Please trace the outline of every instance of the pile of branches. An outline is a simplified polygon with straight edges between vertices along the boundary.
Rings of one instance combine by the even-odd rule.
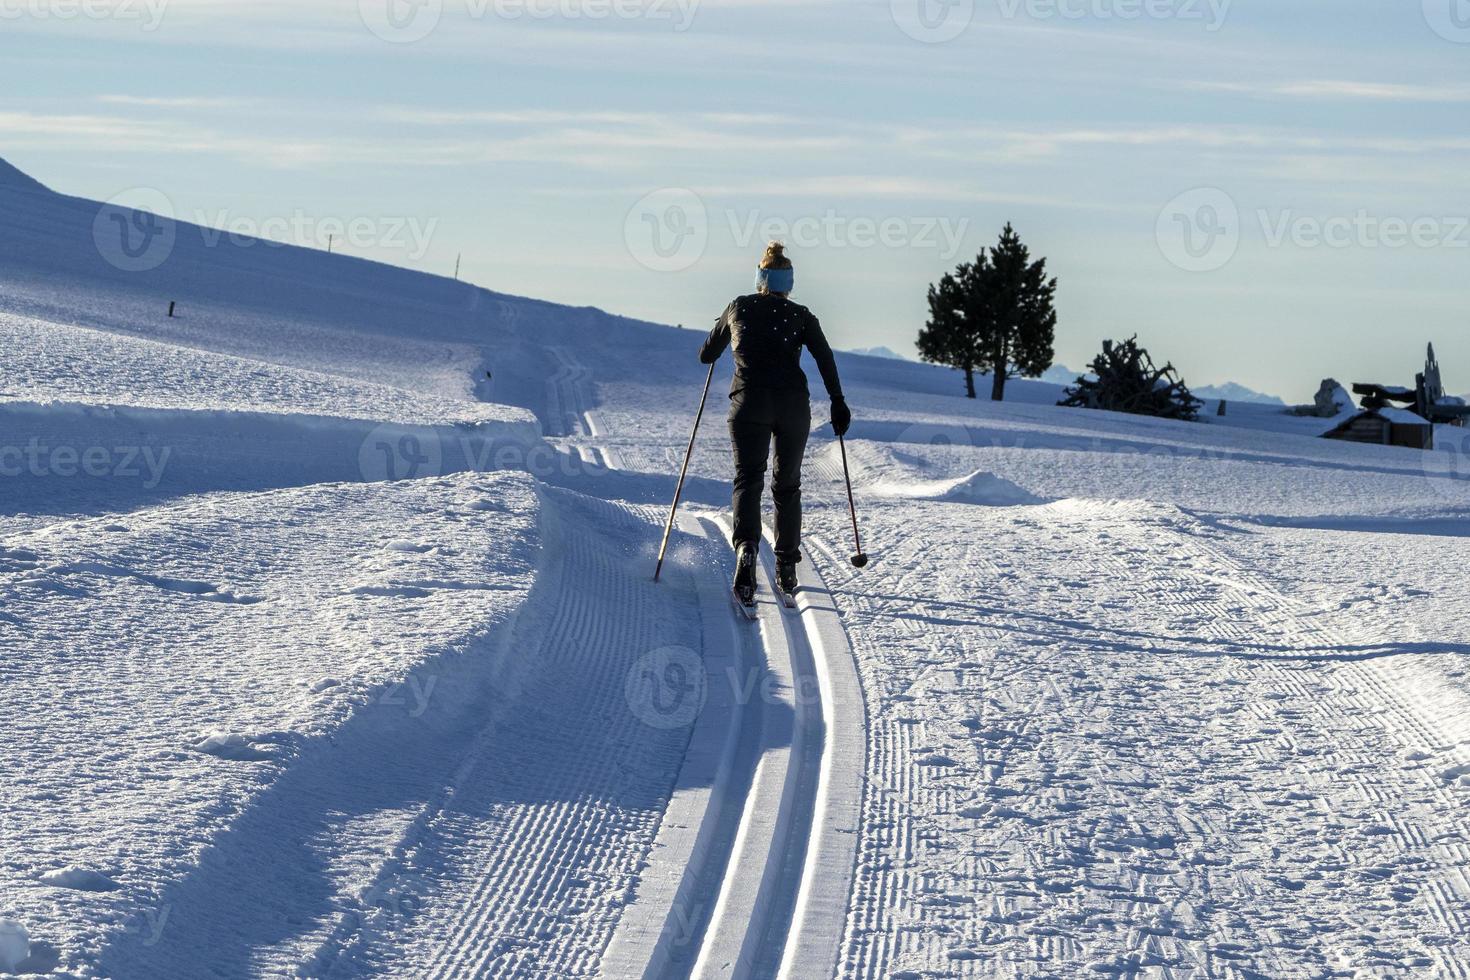
[[[1196,420],[1203,402],[1192,394],[1170,363],[1157,369],[1146,350],[1138,345],[1136,336],[1121,342],[1104,340],[1102,351],[1090,364],[1092,377],[1079,378],[1077,383],[1065,391],[1065,397],[1058,404],[1063,406],[1088,408],[1191,421]]]

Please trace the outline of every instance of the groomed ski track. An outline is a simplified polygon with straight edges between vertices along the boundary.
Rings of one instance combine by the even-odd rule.
[[[626,914],[602,967],[606,976],[665,977],[817,977],[834,975],[852,879],[861,788],[862,718],[856,671],[830,595],[816,573],[804,574],[797,610],[788,613],[774,597],[774,568],[765,555],[757,623],[745,623],[729,611],[724,584],[701,577],[701,609],[708,617],[706,662],[711,683],[708,704],[693,737],[682,786],[709,785],[708,791],[676,791],[644,880],[642,900]],[[708,538],[727,536],[728,528],[703,521],[689,529]]]
[[[811,978],[835,976],[853,879],[862,793],[865,714],[855,662],[831,595],[814,567],[803,567],[797,609],[787,611],[776,598],[774,563],[763,550],[759,615],[751,624],[731,611],[724,568],[730,563],[729,524],[685,516],[678,529],[696,540],[702,554],[723,560],[699,562],[694,580],[703,628],[704,699],[674,791],[631,903],[623,915],[597,972],[603,977],[678,978]],[[590,375],[570,351],[556,350],[561,369],[548,384],[549,410],[571,436],[580,430],[578,456],[616,468],[616,455],[585,440],[600,431],[581,388]]]

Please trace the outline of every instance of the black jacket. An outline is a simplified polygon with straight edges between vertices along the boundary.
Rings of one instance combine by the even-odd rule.
[[[701,347],[700,360],[706,364],[715,363],[728,345],[732,347],[736,368],[731,390],[732,396],[747,388],[768,388],[806,392],[808,388],[806,375],[799,363],[803,345],[812,353],[831,400],[841,400],[843,395],[834,357],[817,318],[806,308],[784,297],[767,294],[752,294],[737,298],[724,311]]]

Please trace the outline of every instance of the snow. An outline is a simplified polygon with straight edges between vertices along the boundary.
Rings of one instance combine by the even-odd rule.
[[[1390,406],[1386,406],[1377,410],[1377,413],[1395,424],[1415,426],[1425,426],[1430,424],[1426,419],[1411,411]]]
[[[97,892],[110,891],[118,887],[117,883],[102,872],[73,865],[38,876],[38,880],[43,884],[55,887]]]
[[[0,919],[0,966],[7,970],[14,970],[30,957],[30,945],[27,930],[22,924],[10,919]]]
[[[1044,501],[1011,482],[984,471],[976,471],[968,475],[948,480],[903,482],[873,482],[867,491],[878,496],[960,502],[993,506],[1012,506],[1038,504]]]
[[[702,380],[694,334],[294,248],[240,248],[185,225],[160,269],[127,274],[103,261],[92,238],[96,207],[0,174],[0,204],[18,219],[0,228],[0,465],[0,726],[8,734],[0,784],[0,968],[65,976],[591,976],[661,954],[682,970],[734,950],[764,976],[784,961],[796,976],[1463,976],[1470,968],[1470,646],[1463,570],[1470,561],[1470,492],[1462,432],[1440,426],[1434,453],[1321,440],[1331,421],[1240,402],[1195,424],[1056,407],[1059,385],[1013,379],[1001,404],[965,399],[959,373],[908,361],[838,355],[855,421],[845,441],[869,567],[856,570],[840,458],[819,399],[806,473],[807,557],[798,612],[766,603],[757,624],[736,624],[725,599],[730,461],[722,404],[730,363],[720,365],[661,584],[650,573]]]

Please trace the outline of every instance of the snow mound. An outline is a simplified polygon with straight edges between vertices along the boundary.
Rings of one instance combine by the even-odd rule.
[[[82,891],[99,892],[115,890],[118,886],[114,880],[98,871],[73,865],[38,876],[38,880],[45,885]]]
[[[0,967],[11,972],[30,957],[30,945],[28,932],[21,923],[9,919],[0,919]]]
[[[383,545],[384,550],[392,552],[422,554],[433,550],[433,545],[420,542],[399,539],[390,541]]]
[[[1014,483],[987,471],[976,471],[964,477],[931,481],[883,481],[870,488],[875,495],[887,497],[967,503],[988,506],[1026,506],[1043,504],[1047,502]]]
[[[208,734],[201,740],[191,746],[195,751],[231,761],[263,761],[271,758],[270,754],[257,747],[242,735],[230,733],[215,732]]]

